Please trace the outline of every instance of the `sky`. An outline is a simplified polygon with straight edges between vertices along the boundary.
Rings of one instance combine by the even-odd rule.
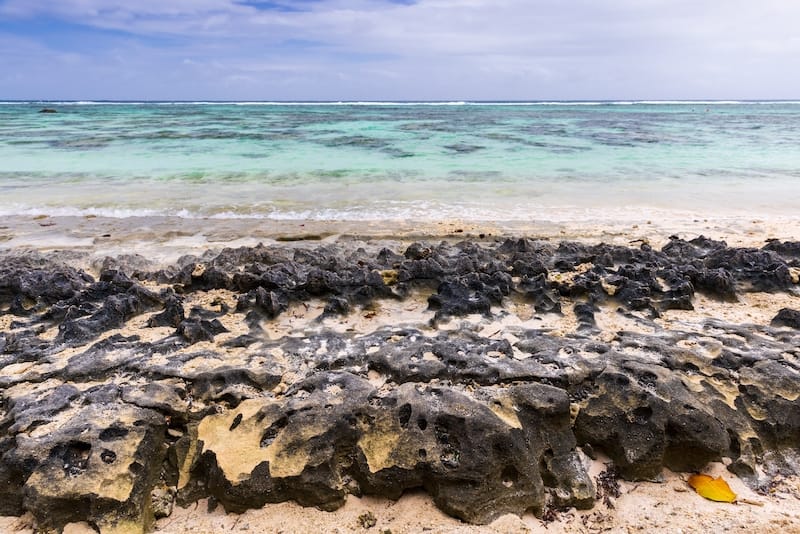
[[[800,95],[800,30],[800,2],[791,0],[191,0],[0,0],[0,100],[102,100],[541,100],[696,99],[797,99]]]

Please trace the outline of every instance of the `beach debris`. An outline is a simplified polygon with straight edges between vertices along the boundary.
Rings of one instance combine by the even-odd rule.
[[[289,235],[279,236],[274,239],[278,242],[285,242],[308,241],[320,241],[326,237],[327,237],[331,234],[301,234],[299,235]]]
[[[737,495],[731,489],[725,480],[721,477],[714,478],[708,475],[702,474],[696,474],[689,477],[688,484],[701,496],[709,500],[720,502],[726,502],[731,503],[737,500]]]
[[[613,499],[618,498],[621,494],[621,489],[619,483],[619,474],[613,466],[607,465],[606,469],[602,471],[599,475],[595,477],[596,489],[596,499],[601,500],[607,508],[614,509],[615,507]]]
[[[365,529],[369,529],[373,527],[377,524],[377,519],[371,511],[367,511],[367,512],[360,515],[357,520],[359,526]]]
[[[540,519],[545,526],[549,523],[560,520],[560,514],[558,509],[550,506],[545,508]]]

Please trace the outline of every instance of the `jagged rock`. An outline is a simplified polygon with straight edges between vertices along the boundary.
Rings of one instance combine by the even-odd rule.
[[[727,247],[727,243],[723,241],[715,241],[704,236],[700,236],[689,241],[682,240],[676,236],[671,236],[670,241],[662,248],[662,252],[670,256],[680,258],[703,258],[711,253]]]
[[[401,263],[398,272],[398,280],[401,282],[407,282],[419,280],[436,280],[444,274],[445,270],[434,258],[426,257],[420,259],[408,260]]]
[[[284,293],[277,291],[269,291],[260,286],[239,297],[237,304],[237,311],[243,312],[254,308],[263,313],[269,319],[273,319],[288,308],[288,299]]]
[[[788,289],[793,283],[787,263],[774,252],[754,249],[742,249],[724,248],[714,252],[705,259],[705,263],[708,268],[725,268],[735,273],[736,278],[749,285],[748,290],[772,292]]]
[[[9,516],[19,516],[26,512],[23,503],[22,483],[27,475],[23,465],[11,465],[7,462],[2,460],[16,444],[12,439],[7,438],[0,441],[0,515]]]
[[[101,379],[113,370],[126,365],[132,365],[134,361],[142,360],[143,354],[137,344],[140,338],[135,336],[126,337],[119,334],[115,334],[91,346],[88,350],[71,357],[62,371],[63,377],[73,380],[91,378]]]
[[[513,382],[519,380],[558,381],[557,374],[548,369],[535,359],[516,360],[513,356],[513,349],[507,340],[491,340],[464,333],[441,334],[433,338],[422,335],[420,331],[402,331],[379,332],[367,337],[363,340],[365,346],[374,348],[365,358],[368,368],[382,372],[395,383],[416,382],[428,382],[438,378],[473,382],[483,385]],[[356,364],[363,365],[362,361],[351,359],[340,363],[340,367]]]
[[[285,404],[263,399],[248,400],[226,413],[205,417],[198,426],[198,438],[204,446],[190,462],[194,464],[193,476],[210,479],[209,492],[231,511],[293,498],[304,504],[331,509],[341,506],[346,490],[398,497],[405,488],[424,486],[445,511],[474,523],[486,523],[509,511],[520,514],[528,509],[543,512],[545,497],[544,476],[556,483],[550,489],[557,497],[559,505],[590,506],[595,490],[578,457],[569,424],[569,402],[563,390],[540,385],[518,386],[499,396],[491,390],[482,390],[489,403],[485,404],[449,388],[404,385],[386,396],[379,396],[367,381],[347,374],[321,374],[299,385]]]
[[[82,257],[0,252],[0,497],[0,514],[34,513],[42,528],[57,528],[70,520],[143,529],[152,516],[168,514],[173,501],[183,505],[211,496],[231,512],[289,499],[331,510],[342,505],[348,494],[397,497],[406,489],[424,487],[443,510],[471,522],[484,523],[503,513],[542,512],[546,507],[591,506],[596,495],[578,446],[608,453],[621,477],[652,479],[664,468],[698,471],[709,461],[728,456],[731,470],[756,487],[769,472],[793,473],[800,435],[798,311],[788,308],[755,324],[739,325],[715,319],[681,321],[679,313],[693,308],[697,292],[717,298],[721,307],[750,291],[796,294],[797,244],[770,241],[762,250],[736,248],[702,237],[688,241],[673,239],[659,252],[645,243],[635,247],[513,239],[504,242],[416,243],[402,251],[358,242],[319,246],[245,247],[186,257],[157,271],[141,258],[102,259],[98,281],[74,267]],[[389,313],[381,328],[363,330],[368,316]],[[131,325],[176,328],[172,336],[158,330],[130,331]],[[562,305],[573,308],[556,326],[549,322]],[[211,343],[228,326],[234,331],[220,344]]]
[[[350,304],[347,299],[340,297],[331,297],[326,304],[324,309],[323,316],[324,317],[330,316],[345,315],[350,312],[351,308]]]
[[[404,253],[404,258],[411,260],[418,260],[423,259],[429,257],[432,253],[431,249],[418,242],[415,242],[407,247],[406,251]]]
[[[147,383],[143,385],[135,384],[124,386],[121,391],[121,397],[126,403],[144,408],[152,409],[168,416],[173,419],[180,419],[185,417],[189,410],[189,402],[185,384],[181,380],[171,379]]]
[[[561,313],[561,307],[558,294],[550,289],[545,273],[540,273],[532,277],[524,276],[519,284],[519,290],[523,293],[527,300],[532,302],[536,311],[540,313]]]
[[[232,405],[236,405],[244,399],[257,396],[259,392],[272,389],[280,383],[281,375],[271,366],[258,369],[229,366],[222,366],[211,370],[203,371],[192,375],[192,393],[195,398],[207,400],[223,400]]]
[[[768,244],[763,247],[763,250],[766,250],[775,252],[782,256],[796,259],[800,257],[800,241],[788,241],[782,242],[779,240],[769,240]]]
[[[230,289],[232,286],[232,278],[224,271],[214,266],[210,266],[203,264],[190,265],[185,266],[182,272],[182,278],[187,281],[190,288],[195,290]]]
[[[190,344],[194,344],[203,341],[213,341],[215,335],[228,331],[218,319],[211,320],[199,319],[186,319],[179,324],[176,334],[184,339]]]
[[[108,330],[122,327],[126,321],[148,309],[149,305],[134,294],[125,294],[123,295],[111,295],[105,301],[101,309],[89,317],[66,321],[60,325],[58,340],[67,343],[84,343],[93,339]]]
[[[731,302],[737,301],[735,284],[735,280],[730,272],[724,268],[712,269],[698,269],[691,267],[685,271],[691,282],[697,289],[720,299]]]
[[[797,329],[800,329],[800,311],[787,308],[782,308],[772,320],[770,324],[773,326],[785,326]]]
[[[93,281],[89,275],[83,272],[37,255],[23,256],[5,254],[0,272],[0,305],[7,306],[15,300],[21,302],[25,300],[30,302],[29,308],[39,307],[43,305],[51,304],[74,297],[81,290]]]
[[[176,498],[176,489],[162,484],[155,488],[151,493],[151,504],[154,518],[157,519],[169,517],[172,513]]]
[[[131,532],[144,532],[152,520],[149,497],[163,458],[164,419],[156,412],[119,403],[93,402],[91,396],[87,397],[88,406],[75,405],[67,400],[81,395],[73,388],[68,396],[56,389],[52,392],[11,398],[11,413],[16,419],[15,427],[22,432],[16,436],[16,447],[6,452],[0,461],[0,473],[16,473],[13,482],[20,496],[11,501],[20,508],[10,513],[19,513],[24,509],[32,512],[41,527],[59,529],[69,522],[88,521],[98,525],[101,529],[124,529]],[[29,415],[29,411],[38,412],[44,409],[56,415],[48,421]]]
[[[486,286],[480,282],[469,284],[462,281],[447,281],[440,284],[435,295],[429,297],[428,302],[431,309],[437,310],[434,320],[437,321],[451,317],[477,313],[486,315],[490,314],[492,302],[486,291]]]
[[[170,296],[165,300],[164,309],[161,313],[154,315],[148,319],[147,327],[157,327],[170,326],[176,328],[184,321],[185,317],[184,309],[181,300],[176,296]]]
[[[596,390],[582,407],[575,423],[575,432],[578,440],[606,450],[623,476],[632,479],[656,479],[664,466],[680,471],[699,470],[710,461],[718,459],[729,451],[730,441],[725,428],[708,408],[697,402],[680,381],[661,369],[636,367],[635,374],[607,369],[594,380]]]
[[[597,307],[587,303],[579,303],[574,306],[574,311],[578,321],[579,327],[584,329],[588,328],[590,329],[596,327],[595,312],[599,310]]]

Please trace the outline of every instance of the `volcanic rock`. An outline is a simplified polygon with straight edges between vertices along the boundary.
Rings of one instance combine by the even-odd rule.
[[[145,531],[154,518],[208,497],[232,512],[288,500],[329,510],[341,506],[350,494],[398,498],[406,490],[423,487],[443,511],[473,523],[486,523],[503,514],[592,506],[596,495],[583,451],[607,454],[616,473],[629,480],[656,479],[663,468],[695,472],[711,461],[730,458],[730,469],[756,488],[772,473],[793,474],[800,441],[800,314],[796,311],[798,243],[771,241],[762,249],[738,248],[702,237],[687,241],[674,237],[662,248],[511,239],[505,241],[417,243],[406,246],[343,241],[318,247],[306,242],[211,251],[159,267],[141,258],[84,259],[85,272],[78,256],[16,252],[0,252],[0,514],[32,513],[41,529],[59,530],[69,522],[87,521],[103,530]],[[734,308],[741,299],[761,302],[738,320]]]

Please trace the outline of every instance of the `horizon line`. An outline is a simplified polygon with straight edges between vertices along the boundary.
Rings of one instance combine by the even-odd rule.
[[[528,104],[573,104],[705,104],[771,103],[800,103],[800,97],[796,99],[640,99],[563,99],[485,100],[455,99],[451,100],[420,100],[416,99],[408,100],[391,99],[387,100],[345,100],[341,99],[331,100],[277,100],[273,99],[263,100],[248,99],[244,100],[183,99],[4,99],[0,98],[0,104],[34,104],[41,103],[64,104],[84,104],[99,103],[124,104],[133,103],[151,104],[167,103],[190,104],[346,104]]]

